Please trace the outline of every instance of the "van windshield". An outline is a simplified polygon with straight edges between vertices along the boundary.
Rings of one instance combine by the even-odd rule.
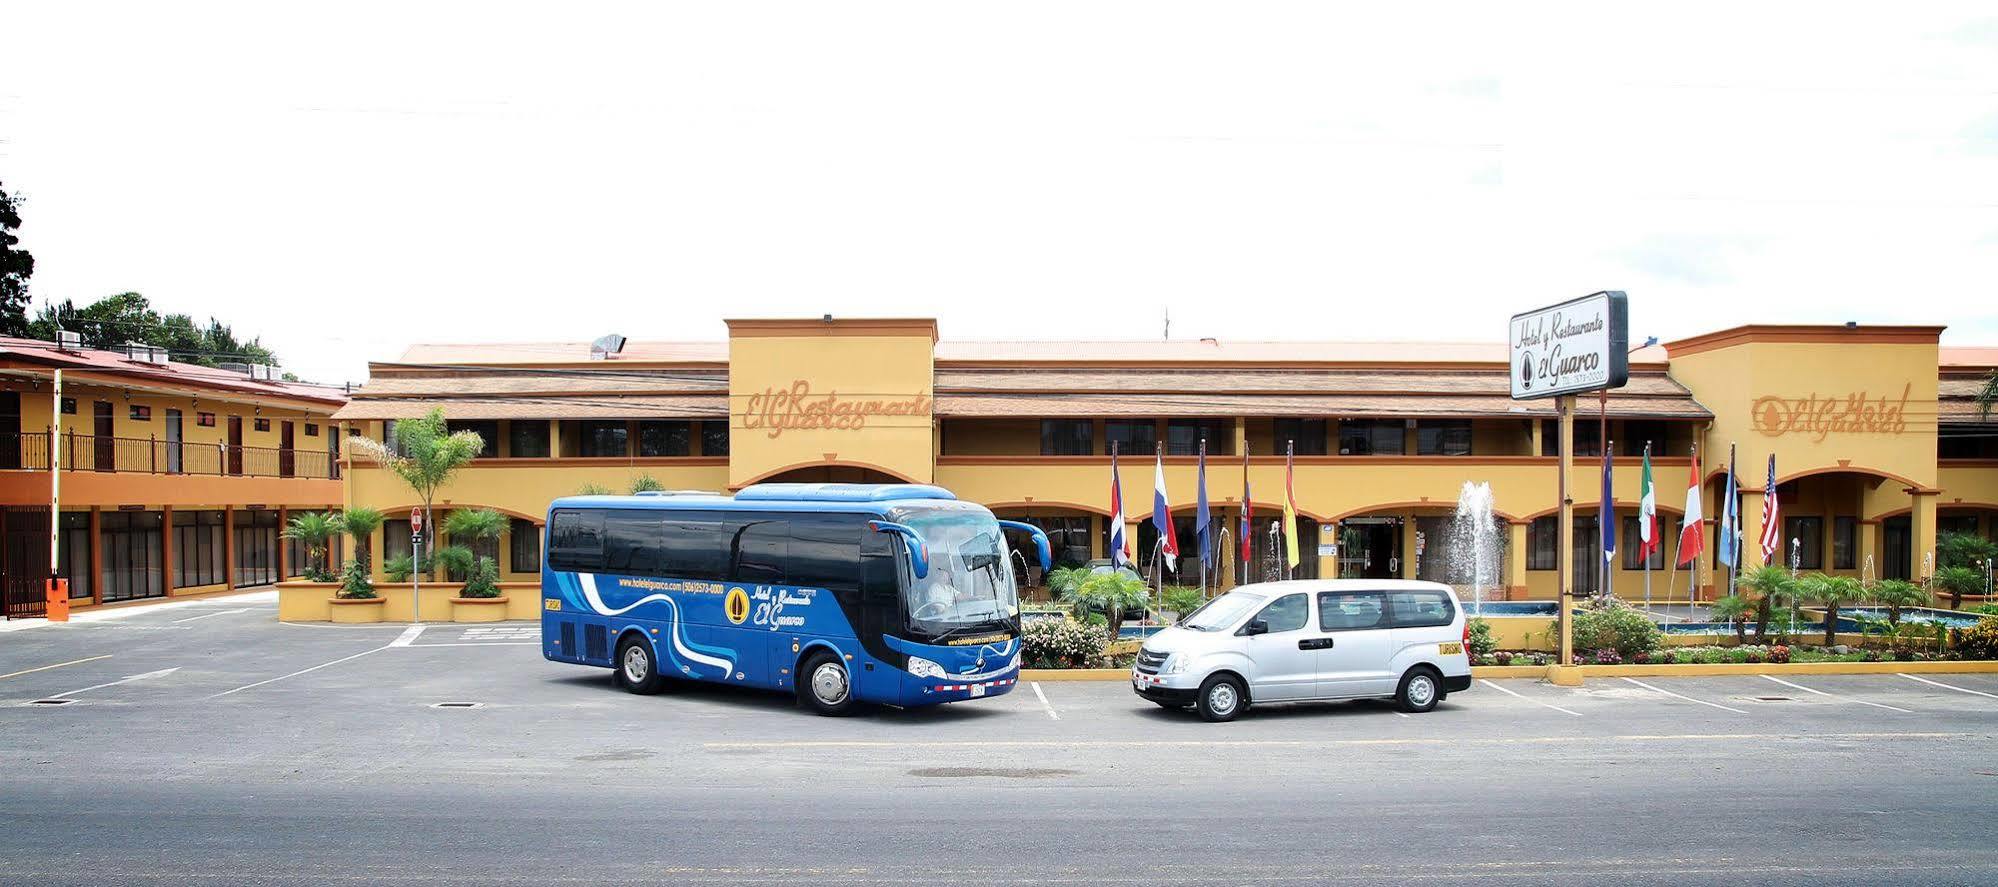
[[[1009,629],[1019,610],[1015,581],[996,520],[984,511],[936,511],[913,513],[904,520],[923,536],[929,556],[929,572],[919,580],[910,575],[904,598],[910,630],[933,639],[945,636]]]
[[[1231,591],[1213,599],[1180,621],[1178,626],[1197,631],[1211,631],[1224,629],[1238,621],[1250,611],[1259,606],[1267,599],[1265,595],[1238,591]]]

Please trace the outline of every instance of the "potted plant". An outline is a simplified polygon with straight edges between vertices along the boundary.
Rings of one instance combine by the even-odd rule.
[[[400,421],[397,426],[397,446],[391,447],[380,441],[357,435],[349,438],[350,450],[371,459],[402,480],[414,493],[425,514],[433,514],[436,495],[465,466],[476,458],[483,447],[483,437],[471,431],[450,432],[441,409],[434,409],[421,418]],[[427,572],[433,561],[429,556],[407,558],[407,563],[384,563],[384,571],[399,582],[417,573]],[[419,612],[413,615],[420,621],[424,615]]]
[[[497,584],[498,573],[495,558],[476,555],[469,543],[496,541],[508,528],[508,518],[493,509],[480,508],[453,510],[443,522],[444,532],[452,544],[437,551],[437,559],[452,577],[463,577],[463,584],[457,597],[452,600],[453,622],[500,622],[506,617],[508,598],[502,595]]]
[[[341,532],[341,523],[337,516],[329,512],[308,512],[293,516],[281,534],[284,538],[300,542],[305,550],[307,562],[302,573],[309,582],[333,582],[337,578],[325,562],[330,540]]]
[[[350,559],[346,562],[333,598],[328,601],[330,620],[337,623],[369,623],[382,621],[384,600],[378,596],[371,581],[367,567],[359,561]]]

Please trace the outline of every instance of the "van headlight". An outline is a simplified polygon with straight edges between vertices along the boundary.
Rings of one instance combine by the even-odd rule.
[[[1168,675],[1176,675],[1186,672],[1189,660],[1193,657],[1183,654],[1174,654],[1161,673]]]
[[[947,677],[943,668],[935,662],[920,657],[910,656],[907,662],[907,671],[918,677],[934,678],[941,679]]]

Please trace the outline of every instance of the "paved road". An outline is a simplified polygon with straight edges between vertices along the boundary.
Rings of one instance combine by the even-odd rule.
[[[540,661],[531,626],[348,627],[278,625],[266,598],[153,609],[127,618],[0,635],[0,884],[647,883],[1108,884],[1395,882],[1993,884],[1998,878],[1991,799],[1998,796],[1998,676],[1848,677],[1595,681],[1578,691],[1527,681],[1482,683],[1428,715],[1405,717],[1376,703],[1258,709],[1236,724],[1210,725],[1138,701],[1120,684],[1045,683],[980,703],[827,720],[799,713],[786,698],[703,686],[645,699],[614,691],[604,673]]]

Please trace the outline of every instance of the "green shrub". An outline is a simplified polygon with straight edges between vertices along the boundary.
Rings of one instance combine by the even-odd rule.
[[[1998,616],[1987,616],[1974,625],[1956,633],[1955,651],[1967,659],[1998,659]]]
[[[1966,612],[1983,615],[1998,616],[1998,603],[1984,603],[1967,608]]]
[[[336,594],[339,598],[370,599],[377,597],[366,566],[357,560],[349,559],[342,570],[341,584]]]
[[[629,493],[633,495],[643,492],[663,491],[665,487],[663,483],[649,473],[639,475],[630,482],[628,489]]]
[[[1028,624],[1024,627],[1021,639],[1022,660],[1030,667],[1050,668],[1087,667],[1091,661],[1101,657],[1108,642],[1107,633],[1100,627],[1077,622],[1070,619],[1041,619]]]
[[[1473,661],[1482,661],[1493,656],[1497,651],[1497,641],[1492,637],[1490,624],[1483,618],[1473,617],[1468,621],[1470,649]]]
[[[1205,603],[1206,599],[1202,589],[1196,587],[1168,586],[1161,590],[1162,609],[1176,612],[1182,618],[1191,613]]]
[[[492,598],[500,596],[500,590],[497,584],[498,572],[494,559],[489,557],[478,557],[476,569],[472,571],[461,592],[461,596],[467,598]]]
[[[1595,599],[1573,614],[1572,643],[1576,651],[1607,649],[1615,650],[1622,658],[1628,659],[1641,652],[1649,653],[1658,649],[1662,634],[1650,617],[1612,597]]]

